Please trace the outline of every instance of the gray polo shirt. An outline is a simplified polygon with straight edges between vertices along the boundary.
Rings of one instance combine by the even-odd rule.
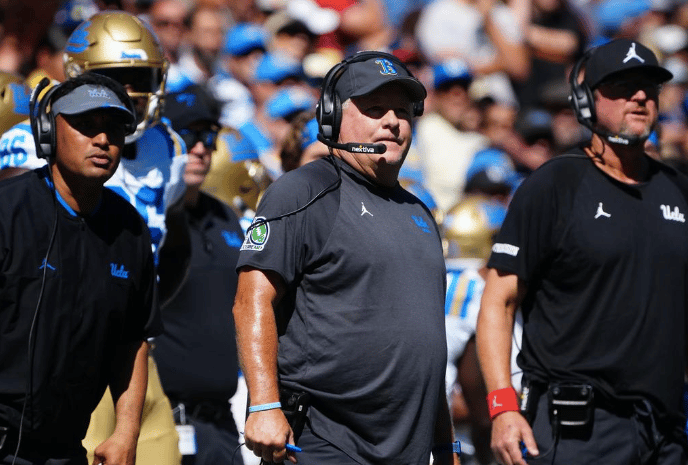
[[[301,212],[271,222],[247,235],[237,267],[250,266],[279,273],[287,284],[288,292],[277,311],[279,339],[279,376],[283,385],[309,392],[313,399],[309,414],[313,432],[327,440],[361,463],[428,464],[439,400],[444,394],[444,373],[446,365],[446,347],[444,321],[445,270],[439,233],[430,213],[418,199],[399,186],[383,188],[374,184],[337,159],[342,169],[341,184]],[[304,205],[338,178],[330,160],[321,159],[284,175],[269,187],[259,207],[257,217],[270,218],[292,211]]]

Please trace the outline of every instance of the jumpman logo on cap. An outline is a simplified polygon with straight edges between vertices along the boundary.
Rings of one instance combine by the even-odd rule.
[[[638,55],[635,50],[636,44],[634,41],[627,52],[625,59],[624,58],[623,63],[626,63],[632,59],[636,59],[640,61],[643,64],[645,60]]]

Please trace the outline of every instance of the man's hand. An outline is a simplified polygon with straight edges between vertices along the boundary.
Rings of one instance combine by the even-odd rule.
[[[532,430],[526,420],[519,412],[511,411],[507,411],[494,418],[492,428],[491,448],[498,463],[505,465],[527,465],[523,457],[521,449],[521,441],[525,444],[530,455],[535,456],[539,454]]]
[[[123,434],[116,432],[94,450],[94,458],[93,465],[134,465],[135,463],[137,440],[136,438],[127,437]]]
[[[294,444],[294,435],[284,415],[280,409],[272,409],[258,412],[250,413],[245,424],[245,442],[248,449],[252,450],[255,455],[262,458],[265,462],[271,462],[280,463],[287,459],[293,463],[297,463],[295,452],[287,451],[285,447],[286,443]]]

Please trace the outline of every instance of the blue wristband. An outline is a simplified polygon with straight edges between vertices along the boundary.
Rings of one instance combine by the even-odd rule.
[[[432,453],[450,452],[452,453],[461,454],[461,445],[459,441],[455,441],[457,442],[435,445],[432,449]]]
[[[275,402],[271,403],[263,404],[248,407],[248,412],[251,413],[268,410],[281,408],[281,403],[279,402]]]

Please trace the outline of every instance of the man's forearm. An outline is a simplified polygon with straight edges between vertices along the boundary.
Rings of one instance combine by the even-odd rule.
[[[148,343],[144,341],[139,344],[132,344],[122,348],[117,358],[119,363],[114,367],[112,380],[110,384],[115,410],[116,422],[115,433],[122,434],[136,440],[140,431],[141,418],[147,386],[148,376]]]
[[[238,287],[233,312],[235,323],[237,344],[240,365],[246,380],[251,404],[255,405],[275,402],[279,400],[279,389],[277,379],[277,356],[278,340],[276,324],[273,307],[278,298],[279,292],[275,285],[265,273],[259,270],[240,272]]]

